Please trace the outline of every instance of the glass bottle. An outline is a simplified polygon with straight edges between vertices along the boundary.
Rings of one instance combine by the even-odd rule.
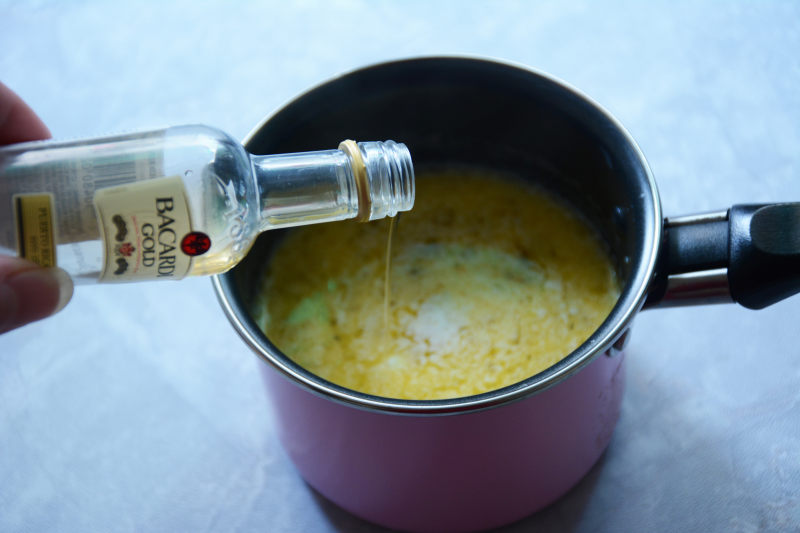
[[[398,142],[341,142],[339,149],[276,155],[249,155],[239,143],[220,130],[194,125],[172,127],[156,131],[69,142],[38,141],[0,148],[0,254],[18,254],[45,266],[62,266],[78,283],[170,279],[225,272],[243,258],[259,233],[269,229],[356,218],[367,222],[411,209],[414,202],[414,172],[408,148]]]

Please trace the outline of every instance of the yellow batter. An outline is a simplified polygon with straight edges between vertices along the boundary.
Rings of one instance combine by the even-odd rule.
[[[254,313],[267,336],[287,355],[313,373],[345,387],[385,397],[412,399],[443,399],[481,393],[518,382],[554,364],[587,339],[609,313],[619,295],[618,283],[609,259],[594,232],[562,204],[537,189],[514,182],[460,173],[418,178],[415,208],[401,217],[395,231],[392,254],[388,329],[384,317],[384,278],[388,223],[339,223],[309,226],[292,232],[276,252],[265,279],[261,301]]]

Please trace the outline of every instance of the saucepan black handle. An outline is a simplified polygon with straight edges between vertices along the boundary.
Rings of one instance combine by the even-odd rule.
[[[654,278],[644,307],[688,305],[735,302],[751,309],[760,309],[800,292],[800,203],[775,203],[777,204],[737,205],[724,212],[665,219],[663,242]]]

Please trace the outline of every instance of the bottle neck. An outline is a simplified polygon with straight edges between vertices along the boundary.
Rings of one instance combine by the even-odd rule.
[[[336,150],[258,156],[251,155],[260,203],[260,231],[277,228],[357,218],[364,221],[380,219],[412,208],[415,194],[414,173],[410,155],[405,145],[391,141],[358,143],[346,141]]]

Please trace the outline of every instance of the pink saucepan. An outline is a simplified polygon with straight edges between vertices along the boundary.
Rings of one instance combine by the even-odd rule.
[[[475,396],[435,401],[408,401],[367,395],[329,383],[291,362],[259,329],[249,314],[264,265],[281,232],[266,232],[239,266],[213,280],[222,306],[239,334],[265,363],[262,367],[282,443],[307,482],[336,504],[367,520],[401,530],[441,532],[482,530],[515,521],[549,504],[575,485],[598,459],[608,443],[619,414],[624,380],[623,352],[633,318],[643,307],[732,301],[757,309],[800,291],[800,204],[743,205],[706,215],[663,219],[656,185],[644,157],[627,131],[609,114],[580,92],[546,75],[519,66],[470,58],[422,58],[379,64],[334,79],[299,97],[257,127],[246,142],[247,150],[259,154],[324,149],[348,138],[360,140],[393,139],[409,146],[417,174],[444,166],[482,168],[535,181],[571,203],[595,226],[610,247],[623,290],[607,320],[585,342],[553,367],[508,387]]]

